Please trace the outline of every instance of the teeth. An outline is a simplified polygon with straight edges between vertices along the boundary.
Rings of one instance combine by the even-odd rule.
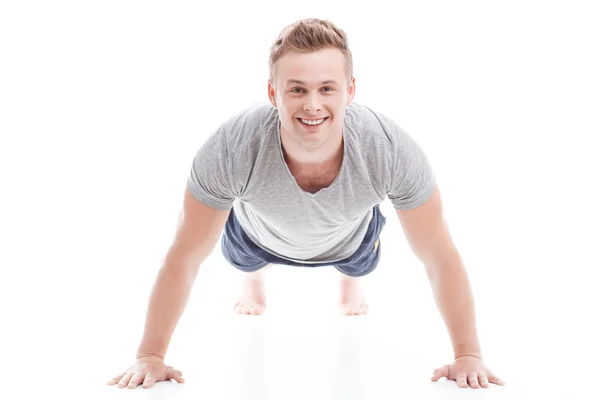
[[[322,123],[325,119],[313,120],[309,120],[301,119],[302,122],[308,125],[318,125]]]

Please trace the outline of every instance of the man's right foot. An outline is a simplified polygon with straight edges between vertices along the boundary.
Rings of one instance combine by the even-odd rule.
[[[245,274],[244,279],[242,293],[234,307],[234,312],[239,314],[252,315],[260,315],[264,313],[266,306],[263,271],[267,267],[264,267],[255,272]]]

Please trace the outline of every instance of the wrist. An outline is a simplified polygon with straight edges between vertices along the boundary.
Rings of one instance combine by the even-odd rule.
[[[159,359],[163,361],[164,361],[164,357],[162,355],[154,353],[149,353],[145,352],[143,353],[139,353],[136,355],[136,359]]]
[[[468,357],[472,357],[477,358],[482,360],[484,358],[479,354],[463,354],[465,355],[460,355],[455,357],[455,360],[459,358]]]

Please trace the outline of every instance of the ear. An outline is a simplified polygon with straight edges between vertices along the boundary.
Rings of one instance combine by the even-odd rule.
[[[346,106],[347,106],[352,103],[353,100],[355,95],[356,87],[355,83],[355,79],[356,78],[352,77],[348,90],[348,98]]]
[[[276,107],[277,109],[276,97],[275,93],[275,89],[271,82],[270,78],[268,81],[268,94],[269,100],[275,109]]]

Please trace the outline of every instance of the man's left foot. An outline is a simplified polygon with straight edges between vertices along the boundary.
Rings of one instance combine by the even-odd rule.
[[[363,315],[369,313],[369,308],[365,301],[365,299],[361,289],[360,281],[360,277],[352,277],[342,274],[340,281],[340,298],[339,309],[343,315]]]

